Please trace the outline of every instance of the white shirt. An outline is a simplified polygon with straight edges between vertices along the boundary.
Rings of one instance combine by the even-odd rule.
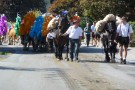
[[[93,24],[91,27],[92,32],[95,32],[95,26]]]
[[[133,31],[132,27],[129,23],[125,24],[121,23],[123,24],[119,24],[117,28],[117,33],[119,33],[119,36],[126,37],[130,36],[131,33],[133,33]]]
[[[74,24],[73,26],[70,26],[66,32],[68,35],[69,33],[69,38],[74,39],[79,39],[80,36],[82,36],[83,29],[82,31],[81,27],[74,28]]]
[[[49,32],[47,35],[48,40],[49,39],[51,39],[55,38],[55,34],[53,32]]]

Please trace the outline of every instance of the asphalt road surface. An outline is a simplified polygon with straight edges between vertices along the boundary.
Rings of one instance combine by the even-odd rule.
[[[118,59],[116,63],[105,63],[104,61],[104,57],[103,48],[89,47],[82,46],[80,50],[80,55],[79,57],[80,61],[79,63],[75,62],[68,62],[63,60],[61,61],[57,61],[52,53],[34,52],[32,50],[28,51],[23,51],[21,46],[12,46],[2,45],[4,46],[0,46],[0,50],[7,51],[9,51],[13,54],[7,55],[0,55],[0,90],[135,90],[135,66],[132,59],[132,62],[128,62],[127,65],[125,65],[119,64],[119,60]]]

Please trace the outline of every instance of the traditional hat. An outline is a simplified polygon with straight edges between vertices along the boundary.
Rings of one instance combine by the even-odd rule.
[[[80,17],[78,16],[73,16],[72,20],[70,21],[73,22],[80,22]]]
[[[63,12],[62,10],[62,15],[67,15],[68,13],[67,9],[66,11],[65,9]]]
[[[79,21],[77,20],[73,20],[74,23]]]

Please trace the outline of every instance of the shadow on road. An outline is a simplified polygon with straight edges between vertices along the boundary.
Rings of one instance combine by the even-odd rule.
[[[101,61],[89,60],[80,60],[80,63],[107,63],[105,61]]]
[[[0,66],[0,70],[9,70],[22,71],[60,71],[60,69],[58,68],[30,68],[16,67],[10,67],[4,66]]]
[[[25,51],[24,52],[23,47],[13,46],[8,46],[10,47],[3,45],[0,46],[0,51],[3,52],[11,53],[16,54],[37,54],[48,53],[48,51],[44,49],[42,49],[38,51],[33,51],[32,47],[29,47],[31,48],[27,51]],[[103,53],[103,49],[102,48],[90,47],[86,47],[82,46],[80,49],[80,53]],[[65,52],[65,51],[64,50],[64,52]]]
[[[103,53],[103,51],[104,53],[103,48],[92,47],[88,47],[84,46],[80,48],[80,53]]]
[[[115,64],[119,64],[119,62],[107,62],[103,60],[103,61],[90,60],[80,60],[79,64],[80,63],[97,63],[104,64],[102,63],[106,64],[104,63],[114,65]]]
[[[47,50],[43,49],[38,51],[33,51],[33,50],[30,46],[30,49],[26,51],[23,50],[23,47],[19,47],[15,46],[11,47],[4,46],[0,46],[0,52],[3,52],[15,54],[36,54],[47,53]]]

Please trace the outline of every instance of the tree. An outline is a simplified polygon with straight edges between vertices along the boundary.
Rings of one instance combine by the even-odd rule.
[[[46,12],[46,5],[45,0],[0,0],[0,5],[1,9],[0,7],[0,13],[5,13],[9,20],[14,21],[15,21],[15,19],[18,12],[21,16],[22,16],[27,13],[27,12],[31,10],[36,10],[34,9],[41,11],[42,13]]]
[[[70,15],[71,16],[75,14],[75,12],[78,12],[79,15],[85,17],[89,17],[95,20],[99,20],[104,18],[107,14],[111,13],[115,15],[121,16],[126,15],[128,16],[130,20],[135,20],[135,0],[55,0],[49,8],[49,10],[52,14],[52,12],[59,13],[60,13],[61,10],[64,9],[68,10]]]
[[[82,15],[82,12],[80,11],[82,11],[80,7],[79,0],[56,0],[50,5],[52,6],[50,6],[48,11],[51,13],[57,13],[57,14],[61,12],[63,10],[68,10],[69,12],[69,16],[73,16],[77,11],[79,15]]]
[[[135,0],[121,0],[119,1],[123,2],[124,5],[123,5],[126,10],[125,14],[129,17],[129,20],[134,21],[135,19]]]
[[[110,13],[121,16],[125,15],[129,15],[128,16],[130,15],[130,21],[131,20],[135,19],[132,17],[135,16],[135,4],[134,6],[135,1],[133,0],[80,0],[80,4],[83,9],[83,13],[84,11],[83,15],[86,16],[94,18],[96,20],[102,19],[105,15]]]

